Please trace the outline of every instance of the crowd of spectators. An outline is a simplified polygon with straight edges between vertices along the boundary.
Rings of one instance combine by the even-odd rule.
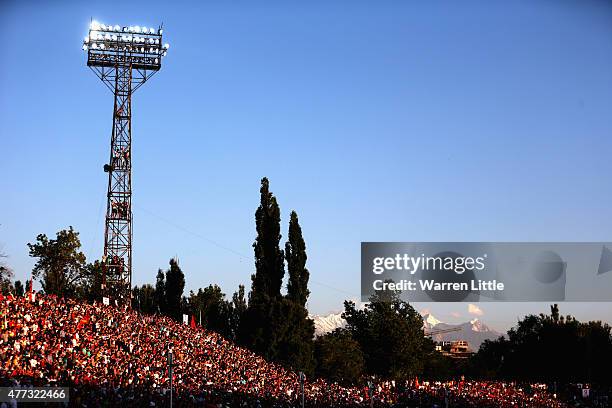
[[[89,407],[115,407],[169,406],[170,384],[168,374],[168,349],[173,353],[173,399],[175,407],[233,407],[256,408],[275,407],[284,408],[300,406],[301,397],[299,376],[295,372],[270,362],[206,329],[178,323],[167,317],[142,315],[132,310],[97,303],[89,304],[67,299],[40,295],[36,297],[0,297],[0,379],[24,386],[62,385],[70,387],[70,406]],[[376,407],[409,406],[445,406],[447,402],[453,407],[566,407],[542,385],[524,389],[515,384],[495,382],[412,382],[400,385],[392,381],[379,381],[371,387],[345,387],[319,379],[305,379],[304,390],[306,407],[369,407],[371,394]]]

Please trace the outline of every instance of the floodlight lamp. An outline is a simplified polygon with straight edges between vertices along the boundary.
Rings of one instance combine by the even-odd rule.
[[[170,47],[169,43],[165,43],[167,44],[164,44],[164,47],[166,50],[169,49],[169,45]]]
[[[163,33],[163,29],[160,28],[158,31],[158,34],[161,35]]]
[[[115,25],[114,28],[115,31],[120,31],[120,29],[121,29],[119,25]]]
[[[87,45],[84,44],[82,48],[85,52],[88,48]]]
[[[98,30],[100,28],[100,24],[95,20],[92,20],[90,24],[90,29],[94,30]]]

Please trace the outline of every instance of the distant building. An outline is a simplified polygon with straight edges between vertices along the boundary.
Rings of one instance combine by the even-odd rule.
[[[454,341],[443,341],[435,343],[435,350],[441,353],[446,356],[453,358],[459,358],[464,359],[469,357],[475,353],[470,349],[468,341],[463,340],[458,340]]]

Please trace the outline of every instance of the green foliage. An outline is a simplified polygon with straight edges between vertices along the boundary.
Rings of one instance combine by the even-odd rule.
[[[285,365],[304,372],[309,375],[313,373],[315,368],[314,355],[314,346],[313,342],[314,334],[314,322],[308,318],[308,312],[306,308],[300,305],[287,298],[286,298],[280,301],[280,318],[276,327],[277,344],[271,358]]]
[[[140,287],[135,286],[133,290],[132,307],[133,308],[145,314],[153,314],[157,311],[156,296],[155,288],[150,284],[145,284]]]
[[[155,292],[155,302],[156,312],[162,314],[166,312],[166,297],[165,280],[165,276],[163,270],[159,269],[156,277]]]
[[[261,294],[255,297],[251,291],[248,306],[239,328],[238,342],[257,353],[271,360],[276,354],[276,349],[279,338],[278,334],[283,323],[280,305],[283,298],[270,297],[266,294]]]
[[[80,283],[79,287],[77,287],[77,297],[89,301],[87,302],[100,301],[102,297],[103,267],[103,263],[97,260],[93,263],[87,264],[83,270],[83,278]]]
[[[476,355],[471,359],[471,369],[476,376],[492,378],[508,378],[527,381],[592,382],[610,384],[609,368],[612,364],[612,345],[611,326],[598,322],[581,323],[571,316],[561,316],[557,305],[552,305],[550,315],[529,315],[518,322],[517,326],[508,331],[506,338],[484,342]],[[524,369],[530,367],[529,371]]]
[[[253,245],[255,257],[256,272],[252,276],[252,284],[248,307],[240,326],[239,335],[240,342],[260,354],[270,359],[277,355],[276,351],[279,339],[279,333],[283,331],[284,320],[281,316],[282,310],[282,297],[280,291],[284,274],[284,255],[279,246],[281,237],[280,230],[280,210],[275,197],[269,190],[269,181],[264,177],[261,181],[260,196],[260,204],[255,213],[257,236]]]
[[[455,380],[458,374],[465,374],[466,370],[463,361],[459,359],[454,359],[445,355],[435,350],[435,344],[430,338],[425,338],[424,340],[426,344],[425,348],[424,363],[422,375],[425,378],[441,380]]]
[[[184,274],[180,268],[177,260],[173,258],[170,261],[170,268],[167,270],[165,278],[165,298],[166,314],[174,319],[179,320],[182,318],[182,310],[181,306],[183,293],[185,285],[185,278]]]
[[[337,329],[337,330],[317,338],[314,343],[316,362],[316,375],[344,385],[350,385],[358,383],[364,374],[365,363],[363,354],[358,342],[354,340],[350,332],[344,329]]]
[[[231,338],[237,341],[239,338],[240,329],[247,309],[247,303],[245,297],[245,289],[244,285],[239,285],[238,291],[233,293],[232,300],[232,312],[230,316],[230,323]]]
[[[289,277],[287,287],[287,294],[283,303],[283,313],[285,317],[283,333],[279,340],[279,353],[278,360],[295,369],[300,370],[308,374],[312,374],[315,368],[314,355],[314,323],[308,316],[306,305],[307,300],[310,293],[308,289],[309,272],[306,266],[307,257],[306,248],[298,218],[297,213],[293,210],[290,217],[288,239],[285,245],[285,252]]]
[[[6,265],[1,260],[2,258],[6,258],[6,255],[0,251],[0,294],[7,295],[15,290],[11,281],[13,274],[12,270]]]
[[[290,217],[288,240],[285,246],[285,253],[289,277],[287,287],[287,298],[298,305],[305,307],[308,297],[310,293],[308,289],[309,272],[306,266],[307,257],[306,248],[298,218],[297,213],[292,211]]]
[[[280,210],[275,197],[269,190],[269,183],[267,178],[261,179],[260,198],[260,204],[255,214],[257,236],[253,245],[255,256],[256,273],[252,277],[252,286],[251,299],[256,302],[263,301],[267,298],[273,298],[282,296],[280,292],[284,275],[284,255],[279,246],[281,237],[280,230]],[[259,297],[263,299],[256,299]]]
[[[261,180],[260,197],[260,204],[255,213],[257,235],[254,246],[256,272],[252,277],[252,287],[249,297],[248,307],[241,317],[237,336],[240,342],[265,357],[310,374],[314,371],[313,346],[314,324],[308,317],[308,313],[305,306],[309,293],[307,286],[309,274],[306,268],[306,249],[296,212],[292,212],[289,228],[289,239],[286,245],[286,255],[280,248],[280,210],[275,197],[270,191],[267,177]],[[288,294],[284,297],[280,294],[285,270],[285,254],[289,271]]]
[[[45,293],[61,296],[74,296],[83,277],[86,259],[84,254],[80,250],[81,244],[77,233],[71,226],[69,229],[60,231],[56,235],[56,239],[50,239],[44,234],[38,235],[34,244],[28,242],[29,252],[30,256],[38,259],[33,269],[33,276],[37,279],[39,278]]]
[[[24,296],[25,292],[25,290],[24,286],[20,280],[16,280],[14,285],[15,291],[15,295],[18,296]]]
[[[219,286],[211,284],[204,289],[200,288],[197,293],[191,292],[188,301],[190,314],[194,315],[199,324],[201,315],[201,324],[229,338],[233,338],[234,336],[231,324],[232,307],[231,302],[227,302],[224,294]]]
[[[345,301],[345,311],[342,316],[347,320],[347,329],[353,339],[357,341],[364,354],[367,373],[398,380],[411,378],[423,371],[425,359],[433,350],[432,343],[424,338],[422,318],[415,309],[406,302],[400,300],[396,292],[381,292],[373,295],[364,309],[358,310],[353,302]]]

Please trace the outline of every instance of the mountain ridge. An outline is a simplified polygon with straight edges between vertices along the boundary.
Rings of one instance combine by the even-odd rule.
[[[424,324],[423,328],[428,331],[437,330],[446,330],[458,328],[460,330],[433,335],[431,339],[438,342],[447,341],[464,340],[468,342],[469,346],[472,351],[477,351],[482,343],[486,340],[493,340],[503,335],[492,329],[479,319],[475,318],[463,323],[455,324],[446,323],[438,319],[430,313],[426,313],[422,315]],[[336,329],[346,327],[346,322],[341,316],[343,312],[333,313],[334,312],[324,315],[309,315],[315,325],[315,336],[317,337],[328,333]]]

